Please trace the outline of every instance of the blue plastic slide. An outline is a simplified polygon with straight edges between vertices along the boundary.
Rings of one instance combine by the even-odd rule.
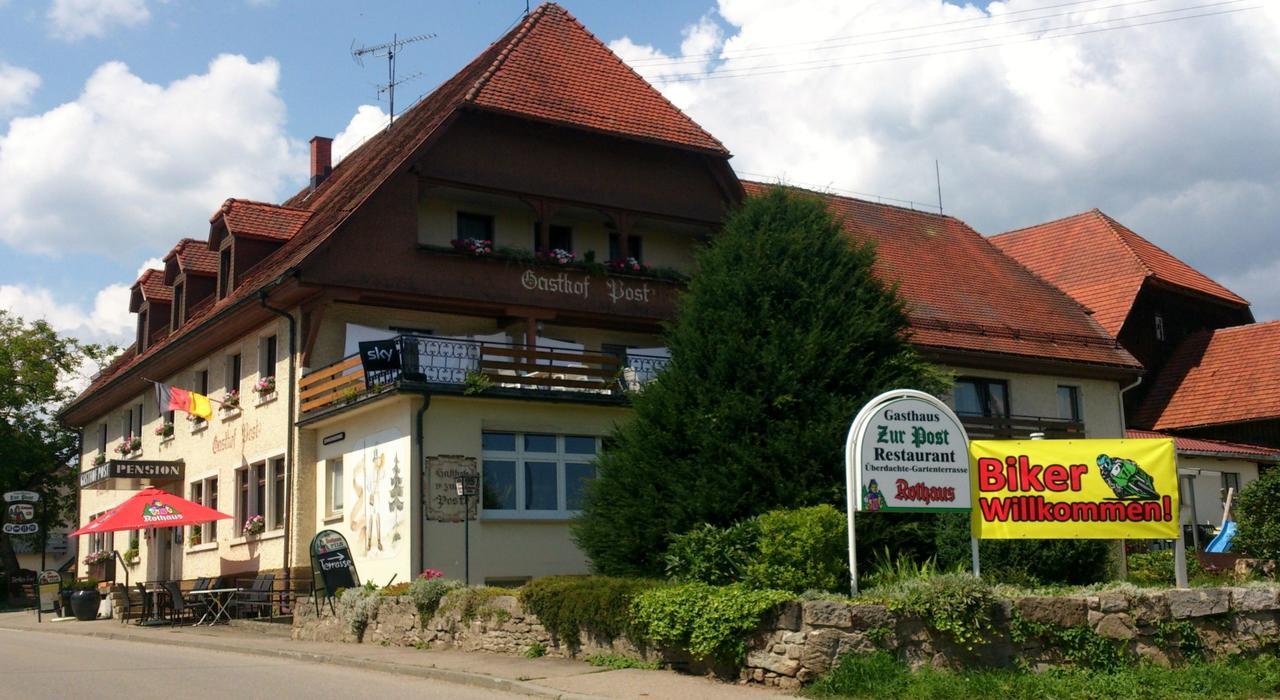
[[[1227,521],[1224,525],[1219,533],[1208,545],[1205,551],[1212,553],[1224,553],[1231,551],[1231,543],[1236,531],[1236,523],[1233,521]]]

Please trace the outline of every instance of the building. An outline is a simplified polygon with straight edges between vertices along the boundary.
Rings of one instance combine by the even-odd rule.
[[[660,330],[693,268],[694,247],[714,236],[727,209],[767,185],[738,180],[723,145],[663,98],[560,6],[544,4],[385,130],[333,167],[328,138],[312,139],[310,186],[280,205],[230,199],[214,214],[206,239],[183,239],[165,259],[165,269],[140,276],[131,305],[138,314],[138,343],[109,366],[60,416],[83,431],[81,521],[123,501],[125,491],[151,482],[236,516],[213,526],[132,534],[141,546],[136,578],[196,577],[273,570],[309,580],[308,542],[329,528],[347,537],[363,580],[406,580],[427,566],[463,579],[465,511],[476,511],[468,526],[471,581],[502,584],[547,574],[585,572],[588,564],[570,538],[569,523],[606,437],[628,415],[627,396],[658,376],[667,358]],[[878,242],[878,272],[908,299],[915,346],[958,376],[953,402],[975,436],[1123,436],[1121,387],[1132,382],[1142,368],[1077,302],[1032,274],[956,218],[816,193],[842,218],[851,237]],[[148,379],[191,388],[222,402],[211,421],[190,421],[159,411]],[[84,549],[123,548],[125,534],[98,536]],[[479,477],[475,499],[458,496],[457,479]],[[264,532],[245,535],[244,522],[261,514]]]

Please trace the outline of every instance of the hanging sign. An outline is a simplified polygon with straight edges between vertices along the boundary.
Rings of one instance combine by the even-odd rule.
[[[1080,440],[974,441],[970,446],[977,502],[972,512],[973,532],[982,539],[1175,539],[1179,537],[1177,469],[1173,439],[1084,439]]]
[[[912,390],[895,390],[876,397],[859,413],[850,430],[846,447],[847,467],[852,476],[851,504],[855,510],[871,512],[918,511],[968,511],[971,506],[967,433],[951,409],[932,395]]]
[[[31,491],[13,491],[3,494],[3,500],[5,505],[4,514],[4,523],[0,529],[4,534],[13,535],[27,535],[39,532],[39,525],[36,521],[36,505],[39,500],[39,494]]]
[[[426,457],[427,480],[426,518],[433,521],[448,522],[461,522],[465,519],[474,520],[476,516],[478,498],[464,498],[464,494],[458,491],[458,484],[460,479],[475,483],[478,491],[479,476],[476,458],[458,455],[437,455]]]
[[[346,539],[338,532],[331,530],[323,530],[315,535],[310,546],[310,552],[315,592],[315,597],[332,597],[338,590],[355,588],[360,585],[354,562]]]

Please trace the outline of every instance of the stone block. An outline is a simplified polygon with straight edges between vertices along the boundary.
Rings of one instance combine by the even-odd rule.
[[[1094,629],[1095,633],[1102,637],[1119,640],[1130,640],[1136,636],[1136,630],[1129,615],[1125,613],[1112,613],[1104,616]]]
[[[1169,604],[1166,592],[1142,592],[1132,602],[1131,613],[1137,623],[1145,625],[1155,625],[1168,618],[1169,614]]]
[[[842,639],[843,633],[833,629],[822,629],[809,634],[803,649],[800,659],[803,666],[811,670],[816,674],[822,674],[829,670],[838,652]]]
[[[803,622],[807,625],[817,627],[830,627],[849,628],[852,623],[852,614],[850,605],[833,601],[804,601],[803,606]]]
[[[1129,598],[1125,593],[1118,591],[1106,591],[1101,593],[1097,596],[1098,604],[1097,608],[1100,612],[1107,613],[1127,612],[1130,608],[1130,602]]]
[[[1244,613],[1275,610],[1280,609],[1280,589],[1272,588],[1232,588],[1231,593],[1231,604],[1234,609]]]
[[[895,621],[894,617],[887,607],[882,605],[852,605],[850,611],[852,628],[864,630],[882,627],[886,628],[894,626]]]
[[[1168,602],[1170,616],[1174,619],[1185,619],[1227,613],[1230,608],[1230,592],[1226,589],[1217,588],[1189,589],[1176,589],[1170,590],[1165,594]]]
[[[1034,596],[1022,598],[1015,601],[1015,608],[1021,616],[1029,621],[1061,627],[1073,627],[1086,624],[1088,608],[1085,599],[1081,597]]]
[[[794,676],[799,669],[801,664],[799,660],[762,652],[756,651],[748,653],[746,665],[784,676]]]
[[[803,605],[798,601],[788,601],[779,606],[776,620],[774,626],[781,630],[796,631],[800,630],[803,622]]]
[[[779,640],[787,644],[803,644],[806,640],[806,634],[802,632],[793,632],[786,634]]]
[[[1273,638],[1280,635],[1280,624],[1274,612],[1266,611],[1242,612],[1233,619],[1233,628],[1236,634],[1241,637],[1251,637],[1256,638],[1260,637]]]

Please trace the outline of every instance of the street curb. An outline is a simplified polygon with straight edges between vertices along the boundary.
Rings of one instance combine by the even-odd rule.
[[[441,681],[478,688],[557,700],[608,700],[602,697],[568,692],[526,681],[514,680],[472,672],[436,668],[305,651],[275,648],[249,649],[205,638],[189,640],[176,636],[172,639],[155,639],[145,636],[114,632],[78,632],[59,628],[41,629],[0,625],[0,629],[10,631],[44,633],[195,648],[256,656],[264,655],[313,663],[327,664]]]

